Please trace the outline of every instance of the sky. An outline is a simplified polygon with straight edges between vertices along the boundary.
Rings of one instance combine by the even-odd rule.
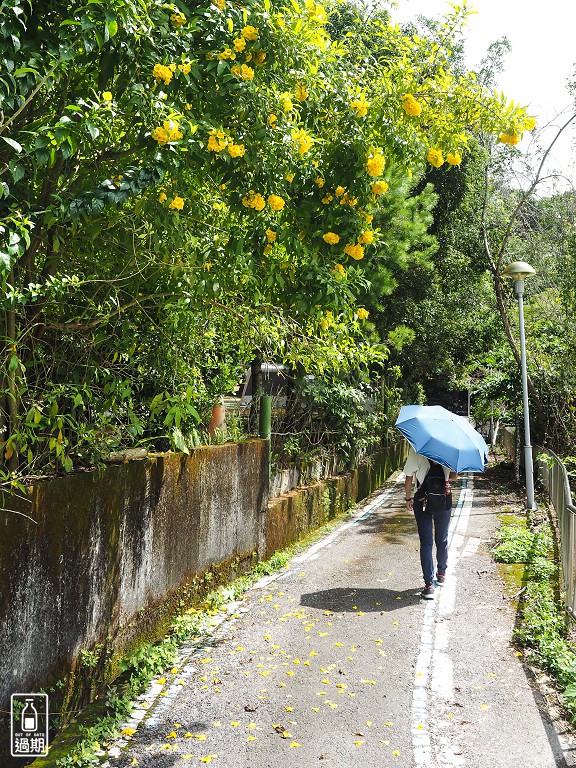
[[[470,17],[465,33],[468,67],[475,69],[491,43],[506,35],[512,47],[498,81],[498,90],[503,90],[507,97],[529,108],[529,113],[536,117],[540,128],[553,121],[553,125],[561,125],[571,115],[570,108],[574,102],[566,87],[567,80],[575,79],[576,49],[574,38],[576,23],[576,2],[572,0],[548,0],[530,3],[520,0],[468,0],[468,6],[478,12]],[[447,0],[396,0],[398,7],[392,11],[392,20],[400,22],[411,19],[420,14],[438,18],[451,9]],[[576,127],[566,132],[545,169],[565,171],[576,184]],[[530,134],[526,134],[520,148],[530,153]],[[546,129],[544,139],[552,140],[556,132],[552,126]],[[566,109],[564,120],[555,117]],[[461,0],[453,0],[457,4],[462,4]]]

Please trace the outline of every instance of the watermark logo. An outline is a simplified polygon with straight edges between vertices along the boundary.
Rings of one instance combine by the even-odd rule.
[[[34,757],[46,755],[48,750],[48,695],[43,693],[14,693],[11,697],[11,756],[16,757]]]

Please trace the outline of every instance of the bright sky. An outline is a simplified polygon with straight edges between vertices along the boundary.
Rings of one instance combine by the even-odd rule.
[[[513,47],[506,59],[506,64],[497,85],[508,97],[524,106],[529,105],[531,113],[537,118],[539,127],[546,125],[565,109],[565,118],[556,118],[554,125],[562,125],[571,114],[570,108],[574,103],[566,87],[567,81],[575,78],[576,50],[574,35],[576,27],[576,2],[572,0],[550,0],[529,3],[519,0],[468,0],[468,6],[478,12],[470,16],[466,33],[467,65],[473,70],[479,63],[491,42],[506,36]],[[391,13],[394,21],[402,22],[421,14],[435,18],[440,17],[451,8],[446,0],[397,0],[398,8]],[[554,168],[563,171],[576,181],[576,128],[571,128],[547,166],[549,172]],[[550,142],[555,134],[551,127],[544,136]],[[526,137],[520,146],[529,152],[529,141]],[[452,0],[458,5],[462,0]]]

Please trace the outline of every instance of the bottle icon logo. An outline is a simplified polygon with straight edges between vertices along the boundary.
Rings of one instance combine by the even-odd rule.
[[[21,716],[21,727],[24,732],[35,732],[38,727],[38,713],[33,704],[33,698],[27,698],[26,703]]]
[[[11,756],[16,757],[23,757],[30,758],[47,755],[49,742],[49,716],[48,695],[44,693],[13,693],[11,697]]]

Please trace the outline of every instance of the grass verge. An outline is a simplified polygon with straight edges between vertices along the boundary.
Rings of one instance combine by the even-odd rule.
[[[537,520],[534,515],[523,521],[505,522],[498,531],[499,543],[492,552],[497,562],[508,564],[524,564],[518,622],[514,634],[514,639],[528,661],[546,672],[558,688],[561,702],[571,723],[576,723],[576,652],[569,635],[565,611],[558,598],[558,566],[555,560],[553,529],[549,522],[542,520],[542,509]]]

